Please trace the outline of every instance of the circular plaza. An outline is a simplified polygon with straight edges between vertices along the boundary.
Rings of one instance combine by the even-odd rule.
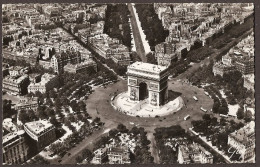
[[[213,100],[205,94],[203,89],[191,85],[176,79],[168,80],[167,69],[161,66],[151,65],[147,67],[146,64],[140,63],[134,71],[128,68],[127,75],[128,76],[126,80],[120,80],[113,84],[103,87],[96,88],[86,101],[88,111],[91,117],[99,117],[104,122],[106,127],[111,129],[111,126],[116,126],[116,124],[122,123],[128,127],[137,126],[148,128],[162,127],[171,125],[178,124],[185,128],[191,127],[191,120],[200,120],[205,112],[201,111],[201,107],[207,110],[211,109],[213,104]],[[185,121],[183,118],[189,115],[190,119]],[[199,100],[193,100],[195,95]]]

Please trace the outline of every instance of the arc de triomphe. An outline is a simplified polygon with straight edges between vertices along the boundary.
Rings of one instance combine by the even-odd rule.
[[[138,62],[136,62],[128,66],[127,70],[128,82],[128,94],[131,100],[136,101],[140,101],[145,99],[148,98],[149,104],[156,106],[159,106],[164,104],[167,103],[168,99],[168,79],[169,73],[167,69],[167,67],[148,63]]]

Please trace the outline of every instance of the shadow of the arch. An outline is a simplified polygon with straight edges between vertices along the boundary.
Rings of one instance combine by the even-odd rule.
[[[172,90],[168,90],[168,101],[171,101],[182,95],[182,93],[173,91]]]

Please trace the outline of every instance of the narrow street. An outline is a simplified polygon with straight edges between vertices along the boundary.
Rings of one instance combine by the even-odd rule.
[[[148,132],[147,135],[148,140],[152,141],[151,142],[150,147],[150,151],[153,158],[154,156],[154,162],[155,164],[159,164],[160,162],[159,153],[157,148],[156,143],[154,136],[152,132]]]
[[[135,42],[136,50],[137,53],[140,57],[142,61],[143,62],[147,62],[147,60],[144,46],[142,40],[140,33],[140,31],[138,27],[137,22],[133,9],[133,5],[130,3],[128,3],[128,8],[130,12],[130,17],[131,15],[130,19],[132,27],[133,34]]]

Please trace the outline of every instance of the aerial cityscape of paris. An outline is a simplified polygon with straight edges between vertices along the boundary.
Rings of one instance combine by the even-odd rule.
[[[249,3],[14,3],[10,4],[2,4],[2,151],[2,165],[49,165],[140,164],[211,164],[256,163],[255,108],[255,72],[254,3]]]

